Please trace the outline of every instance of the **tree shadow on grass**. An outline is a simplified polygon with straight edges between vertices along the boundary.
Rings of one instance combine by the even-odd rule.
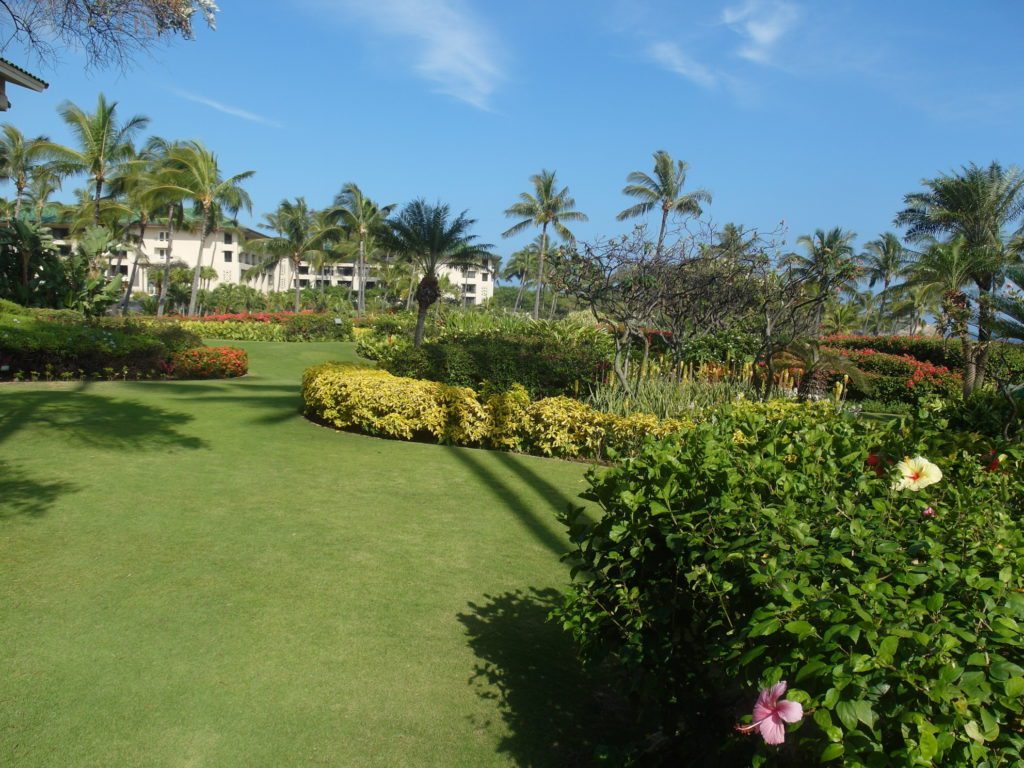
[[[94,447],[112,449],[160,449],[175,448],[198,449],[205,445],[201,439],[184,433],[180,428],[194,419],[191,415],[133,401],[88,393],[80,389],[60,389],[5,392],[0,400],[0,443],[14,436],[23,429],[51,430],[61,438]]]
[[[469,681],[481,698],[494,701],[508,734],[499,741],[498,751],[509,756],[516,765],[529,766],[575,767],[595,765],[597,751],[612,750],[626,741],[625,711],[607,683],[586,672],[576,657],[570,636],[556,624],[546,619],[551,609],[562,600],[556,589],[530,589],[486,597],[483,604],[470,603],[468,612],[457,617],[467,630],[469,644],[479,660]],[[490,722],[476,723],[477,727],[488,728]]]
[[[301,415],[303,406],[300,390],[293,384],[265,384],[240,381],[237,387],[228,388],[220,386],[196,382],[174,382],[162,383],[161,386],[169,396],[187,398],[199,398],[205,403],[233,403],[253,409],[259,415],[251,421],[260,424],[276,424],[293,419]]]
[[[568,551],[568,541],[551,530],[548,521],[553,520],[555,512],[560,512],[575,502],[560,489],[546,481],[508,455],[497,451],[481,451],[473,449],[454,449],[451,454],[481,480],[486,488],[506,506],[512,510],[536,540],[559,557]],[[522,489],[511,485],[485,463],[492,456],[515,474],[544,502],[551,514],[544,517],[522,497]]]
[[[33,517],[40,517],[45,514],[60,496],[76,491],[76,486],[69,483],[36,480],[19,467],[7,462],[0,460],[0,521],[18,516]]]

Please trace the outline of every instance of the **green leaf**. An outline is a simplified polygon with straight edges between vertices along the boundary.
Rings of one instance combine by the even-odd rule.
[[[790,621],[785,626],[786,631],[796,635],[801,639],[815,631],[813,625],[806,621]]]
[[[920,734],[918,750],[921,757],[925,760],[930,761],[934,758],[938,751],[938,744],[937,740],[933,734],[926,732]]]
[[[858,720],[857,713],[854,702],[849,701],[840,701],[836,706],[835,710],[837,715],[847,730],[851,731],[857,729]]]
[[[1006,695],[1012,698],[1021,697],[1024,693],[1024,677],[1014,677],[1007,680],[1004,684]]]
[[[844,754],[845,748],[842,743],[834,743],[829,745],[822,751],[820,759],[821,762],[828,762],[838,758]]]
[[[965,724],[965,731],[970,738],[979,743],[984,743],[985,739],[977,722],[973,720]]]

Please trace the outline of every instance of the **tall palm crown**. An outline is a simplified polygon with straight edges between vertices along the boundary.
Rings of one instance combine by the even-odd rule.
[[[654,163],[653,176],[636,170],[627,176],[627,183],[622,193],[640,201],[636,204],[620,212],[617,217],[619,221],[646,215],[657,208],[661,210],[661,221],[656,249],[660,255],[663,247],[669,215],[700,216],[702,212],[701,203],[711,203],[711,195],[707,190],[699,189],[687,193],[683,192],[689,166],[684,160],[674,161],[670,154],[662,149],[653,153]]]
[[[1004,249],[1008,229],[1024,215],[1024,172],[1015,167],[1005,168],[996,162],[984,168],[971,164],[962,168],[960,172],[923,180],[924,190],[906,195],[904,201],[907,207],[896,216],[895,223],[906,228],[909,240],[922,240],[943,235],[962,237],[966,249],[998,252]]]
[[[529,177],[535,191],[521,193],[518,201],[504,211],[506,217],[521,219],[503,233],[503,237],[512,237],[532,226],[541,228],[541,240],[537,263],[537,282],[533,318],[538,320],[540,312],[541,291],[544,283],[544,262],[548,245],[548,228],[552,227],[562,240],[571,241],[575,237],[563,222],[570,221],[587,221],[588,217],[583,213],[575,210],[576,202],[571,196],[567,186],[558,191],[556,171],[543,170]]]
[[[264,215],[264,225],[276,232],[278,236],[255,239],[248,242],[246,248],[262,257],[258,270],[268,271],[286,259],[291,265],[295,283],[295,312],[301,311],[301,287],[298,270],[302,262],[323,265],[330,257],[329,247],[332,241],[340,237],[342,230],[332,219],[310,209],[304,198],[298,197],[294,201],[283,200],[274,212]]]
[[[248,171],[226,178],[222,176],[216,156],[197,140],[174,145],[168,148],[158,171],[158,182],[151,187],[151,194],[165,200],[175,199],[191,201],[201,215],[200,236],[200,255],[194,271],[189,310],[190,315],[195,315],[203,255],[202,249],[213,225],[226,213],[234,214],[242,209],[251,210],[251,199],[247,192],[241,187],[241,183],[253,176],[255,171]]]
[[[448,204],[430,204],[421,198],[406,205],[397,218],[392,221],[385,239],[387,246],[415,268],[422,276],[414,295],[419,307],[414,343],[421,344],[427,311],[441,296],[438,273],[440,267],[468,267],[480,265],[483,260],[491,256],[491,245],[476,243],[477,236],[470,233],[476,221],[468,217],[466,210],[453,217]]]
[[[334,201],[335,210],[339,220],[358,245],[358,263],[357,267],[359,288],[357,300],[357,313],[361,315],[365,310],[366,256],[368,245],[387,227],[387,220],[396,206],[392,204],[379,206],[364,195],[360,188],[351,182],[344,185]]]
[[[100,93],[95,111],[90,114],[71,102],[64,102],[58,109],[61,118],[69,126],[78,146],[73,148],[54,144],[47,144],[62,172],[69,175],[86,174],[93,193],[94,224],[98,225],[100,220],[100,206],[105,185],[116,177],[122,164],[131,160],[134,154],[133,140],[136,134],[147,126],[149,121],[147,117],[135,115],[124,122],[118,120],[117,102],[110,102]]]
[[[1024,216],[1024,172],[1015,167],[1006,168],[994,162],[985,168],[972,164],[962,167],[960,172],[923,180],[924,190],[906,195],[904,199],[907,207],[896,216],[896,224],[907,227],[909,239],[920,240],[943,235],[962,239],[962,248],[973,254],[974,269],[970,277],[982,293],[977,320],[977,337],[980,342],[988,342],[994,318],[993,302],[1003,281],[1003,275],[1007,267],[1019,261],[1020,255],[1008,242],[1009,230]],[[984,383],[987,355],[987,347],[980,356],[975,379],[965,374],[965,390]]]
[[[876,318],[875,333],[880,332],[880,327],[883,319],[890,288],[894,280],[901,278],[906,274],[909,256],[898,236],[890,232],[886,232],[877,239],[869,242],[865,245],[865,251],[858,256],[858,260],[864,269],[870,289],[880,282],[883,288]]]
[[[836,227],[826,231],[818,228],[813,235],[801,235],[796,242],[806,250],[803,255],[795,253],[790,255],[789,260],[795,274],[820,291],[823,301],[819,301],[815,313],[815,330],[820,328],[824,302],[835,297],[841,292],[850,292],[855,289],[857,274],[853,246],[854,233]]]
[[[28,139],[12,124],[4,124],[0,133],[0,179],[11,181],[15,188],[15,219],[20,215],[22,200],[27,189],[49,155],[48,149],[49,143],[47,138],[43,136]]]
[[[943,321],[952,335],[959,337],[963,348],[964,368],[964,392],[967,396],[973,391],[979,370],[975,367],[977,359],[971,349],[968,336],[971,319],[971,303],[965,288],[974,281],[974,276],[986,270],[991,270],[998,256],[986,251],[971,250],[967,246],[965,238],[956,237],[946,242],[933,242],[918,258],[907,282],[908,286],[920,286],[941,297],[941,313]],[[980,371],[983,377],[984,364]]]

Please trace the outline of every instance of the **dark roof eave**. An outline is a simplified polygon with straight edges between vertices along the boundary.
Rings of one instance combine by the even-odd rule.
[[[5,59],[0,58],[0,78],[12,83],[32,90],[37,92],[41,92],[48,88],[48,83],[33,75],[20,67]]]

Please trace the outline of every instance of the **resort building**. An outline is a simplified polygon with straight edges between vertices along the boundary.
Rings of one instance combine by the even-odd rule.
[[[283,260],[269,273],[246,280],[242,274],[258,263],[259,257],[242,249],[236,230],[217,229],[210,233],[202,244],[197,232],[174,230],[173,239],[165,224],[150,224],[146,229],[142,245],[143,259],[136,274],[133,292],[153,294],[156,288],[159,272],[164,266],[169,253],[172,267],[195,269],[202,245],[202,265],[214,268],[208,279],[204,279],[202,286],[209,289],[225,284],[242,284],[251,286],[265,293],[294,290],[296,279],[302,288],[342,286],[358,294],[361,288],[355,263],[337,263],[325,266],[318,270],[306,263],[299,264],[297,274],[289,261]],[[495,264],[488,262],[474,269],[441,268],[439,276],[447,279],[453,296],[467,305],[482,304],[493,296]],[[128,281],[132,272],[134,253],[130,251],[111,257],[111,274],[119,273]],[[53,236],[62,253],[69,253],[72,246],[67,228],[52,226]],[[366,287],[370,290],[376,284],[373,264],[367,266]],[[254,230],[244,230],[246,237],[257,238],[265,235]]]

